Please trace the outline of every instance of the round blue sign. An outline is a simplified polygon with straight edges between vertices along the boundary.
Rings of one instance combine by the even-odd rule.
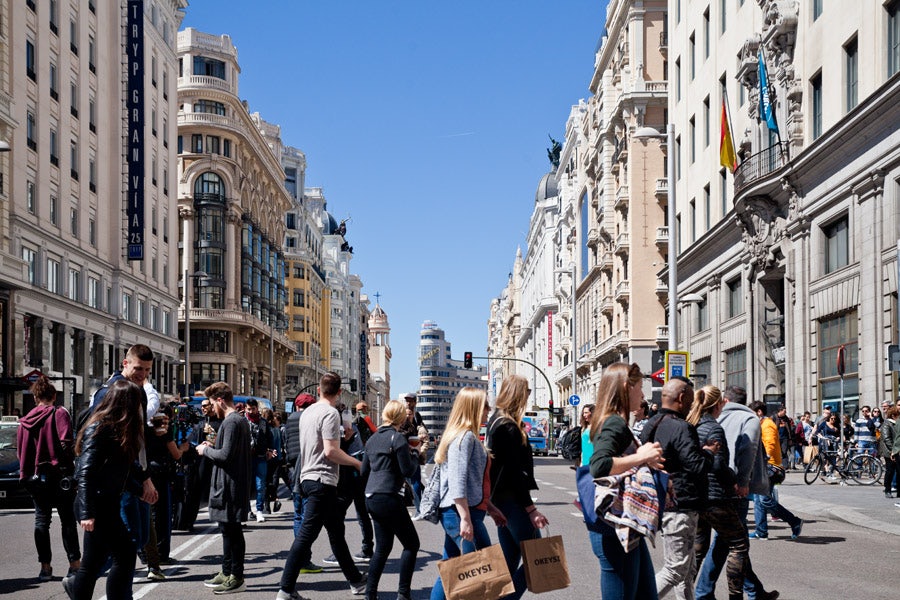
[[[578,406],[580,402],[580,397],[574,394],[569,397],[568,401],[570,405],[574,406]]]

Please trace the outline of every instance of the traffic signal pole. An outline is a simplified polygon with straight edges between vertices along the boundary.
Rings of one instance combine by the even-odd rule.
[[[536,371],[540,373],[545,380],[548,386],[549,402],[550,414],[549,437],[551,440],[551,449],[555,448],[555,439],[551,436],[554,429],[554,405],[552,389],[552,385],[549,379],[542,369],[532,362],[524,359],[500,357],[492,357],[488,356],[484,357],[468,356],[472,353],[465,353],[467,359],[492,360],[498,360],[524,363],[533,367]]]

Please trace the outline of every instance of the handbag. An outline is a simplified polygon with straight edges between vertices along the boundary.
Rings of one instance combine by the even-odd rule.
[[[441,483],[440,475],[441,465],[435,465],[422,493],[418,513],[421,519],[436,524],[440,522],[440,513]]]
[[[616,475],[594,479],[596,485],[594,509],[602,520],[615,529],[618,539],[627,553],[636,548],[641,536],[647,537],[655,547],[655,535],[661,527],[661,522],[669,480],[667,473],[642,465]]]
[[[571,583],[565,553],[562,536],[558,535],[542,538],[524,540],[520,544],[527,589],[533,593],[538,593],[567,588]]]
[[[486,548],[438,562],[438,568],[446,597],[450,600],[481,600],[501,598],[514,592],[515,588],[501,547],[498,543]]]
[[[773,486],[777,485],[781,483],[785,480],[786,473],[784,468],[780,466],[767,463],[767,471],[769,479],[770,485]]]
[[[575,468],[576,480],[576,486],[578,497],[576,504],[582,512],[585,524],[589,530],[600,533],[602,529],[602,522],[598,516],[595,508],[595,498],[596,486],[590,472],[589,464]]]

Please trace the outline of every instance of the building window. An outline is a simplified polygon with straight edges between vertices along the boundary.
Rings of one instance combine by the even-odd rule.
[[[37,268],[37,252],[27,247],[23,247],[22,254],[23,261],[28,265],[28,282],[33,285],[37,285],[37,279],[38,275]]]
[[[823,131],[823,106],[822,83],[822,77],[821,72],[813,77],[810,82],[811,88],[812,134],[814,140],[822,135]]]
[[[89,100],[89,128],[91,132],[96,133],[96,110],[95,101],[92,97]]]
[[[223,140],[223,153],[222,151],[223,156],[231,158],[231,141],[227,138]]]
[[[708,95],[703,102],[704,142],[704,147],[708,148],[710,144],[711,130],[711,122],[710,99]]]
[[[704,58],[708,59],[710,55],[710,12],[708,6],[703,15],[704,47]]]
[[[36,52],[34,44],[31,40],[26,40],[26,74],[31,80],[36,82]]]
[[[37,149],[37,140],[36,121],[34,113],[28,110],[26,120],[26,126],[27,144],[30,149],[36,151]]]
[[[725,384],[726,388],[732,386],[740,387],[746,389],[747,384],[746,371],[746,347],[741,347],[736,349],[725,351]]]
[[[137,303],[136,318],[136,323],[141,326],[145,326],[146,301],[143,299],[139,299]]]
[[[89,242],[92,247],[96,247],[96,225],[94,219],[89,219]]]
[[[696,70],[696,65],[695,54],[696,50],[695,45],[695,35],[696,34],[692,33],[689,38],[689,75],[691,82],[695,78]]]
[[[900,71],[900,13],[900,0],[894,0],[885,7],[888,16],[887,31],[887,59],[888,71],[887,76],[890,77]]]
[[[206,76],[218,78],[224,80],[226,79],[225,70],[225,63],[221,61],[196,55],[193,59],[193,75]]]
[[[690,239],[692,243],[696,241],[697,235],[697,229],[696,225],[697,221],[696,210],[696,203],[695,199],[691,199],[689,204],[690,216]]]
[[[203,136],[200,134],[193,134],[191,137],[192,140],[191,145],[191,151],[194,153],[203,153]]]
[[[843,391],[845,400],[857,400],[859,395],[858,372],[859,368],[858,351],[858,316],[855,310],[839,316],[819,321],[818,342],[819,390],[822,403],[834,403],[835,407],[841,396],[842,387],[841,378],[837,370],[837,358],[839,349],[843,346],[845,350],[845,372],[843,378]]]
[[[216,114],[224,117],[226,113],[225,105],[220,102],[205,99],[201,99],[194,103],[193,113],[203,113]]]
[[[296,230],[296,214],[290,212],[286,214],[286,228],[292,230]]]
[[[728,212],[728,197],[727,174],[725,168],[719,170],[721,205],[721,216],[723,219]]]
[[[708,183],[704,188],[704,203],[703,207],[704,213],[704,219],[703,230],[704,232],[709,230],[711,225],[711,199],[710,186]]]
[[[89,277],[88,284],[88,304],[91,308],[100,309],[100,283],[99,279],[93,277]]]
[[[73,140],[70,145],[70,155],[71,167],[70,174],[72,178],[77,181],[79,178],[79,154],[78,149],[77,140]]]
[[[822,228],[825,239],[825,273],[831,273],[849,264],[849,218],[845,216]]]
[[[68,299],[75,301],[79,301],[80,297],[80,272],[75,269],[69,269],[68,286]]]
[[[151,84],[153,87],[157,87],[157,77],[158,63],[157,58],[154,54],[151,58]],[[155,11],[155,4],[154,9]]]
[[[30,214],[35,214],[36,209],[35,200],[35,186],[34,182],[28,181],[26,185],[26,205],[27,209]]]
[[[53,128],[51,128],[49,134],[50,159],[50,163],[55,166],[59,167],[58,142],[58,135],[57,131]]]
[[[727,25],[727,0],[720,0],[719,6],[720,18],[720,34],[722,34],[726,31]]]
[[[60,290],[60,261],[49,258],[47,260],[47,274],[46,289],[51,293],[57,294]]]
[[[70,21],[70,49],[73,54],[78,55],[78,30],[76,21],[74,19]]]
[[[79,234],[78,219],[78,209],[74,207],[70,209],[70,229],[72,236],[77,239]]]
[[[695,118],[696,117],[692,116],[689,121],[689,134],[690,156],[690,161],[692,165],[695,162],[696,158],[696,129]]]
[[[676,137],[675,143],[675,147],[676,177],[677,181],[681,179],[681,162],[681,137],[680,135]]]
[[[50,96],[53,100],[58,101],[59,96],[58,89],[58,72],[57,67],[55,63],[51,62],[49,65],[49,82]]]
[[[676,101],[681,101],[681,72],[680,57],[675,60],[675,87]]]
[[[50,219],[51,224],[55,226],[58,225],[58,212],[57,207],[58,203],[57,196],[51,195],[49,199]]]
[[[132,299],[131,295],[127,293],[123,293],[122,296],[121,318],[126,321],[131,321],[131,305]]]
[[[89,38],[89,54],[88,52],[89,69],[92,73],[96,73],[96,47],[95,38],[91,35]]]
[[[703,300],[697,303],[697,332],[702,332],[709,329],[709,314],[708,299],[704,298]]]
[[[846,86],[846,108],[848,112],[854,108],[858,103],[858,43],[856,38],[855,38],[845,46],[845,64]]]
[[[728,293],[728,318],[733,318],[743,313],[743,297],[742,282],[740,278],[737,278],[727,283]]]
[[[823,10],[824,0],[812,0],[812,16],[814,21],[818,19],[822,14]]]
[[[73,117],[78,118],[79,111],[78,110],[79,105],[78,98],[78,88],[76,82],[70,82],[70,113]]]
[[[220,146],[220,138],[217,136],[211,136],[207,135],[206,138],[206,152],[212,154],[219,154]]]
[[[96,160],[92,157],[89,161],[89,188],[91,192],[96,192]]]
[[[168,73],[166,68],[164,67],[162,71],[162,79],[163,99],[166,100],[168,99]]]

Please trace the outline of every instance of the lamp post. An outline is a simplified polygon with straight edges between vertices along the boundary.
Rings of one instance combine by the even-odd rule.
[[[184,349],[184,380],[185,396],[191,396],[190,383],[190,321],[191,301],[193,286],[188,283],[191,280],[208,277],[208,273],[201,271],[197,271],[190,275],[186,268],[183,275],[183,286],[185,313],[184,330],[185,334]]]
[[[678,350],[678,326],[677,305],[678,301],[677,282],[677,241],[678,229],[676,225],[675,159],[675,131],[673,123],[668,123],[667,128],[667,134],[663,135],[651,127],[642,127],[636,130],[632,136],[636,139],[646,139],[651,138],[666,139],[667,149],[667,217],[669,234],[667,263],[668,277],[668,313],[669,318],[668,335],[668,350]]]

